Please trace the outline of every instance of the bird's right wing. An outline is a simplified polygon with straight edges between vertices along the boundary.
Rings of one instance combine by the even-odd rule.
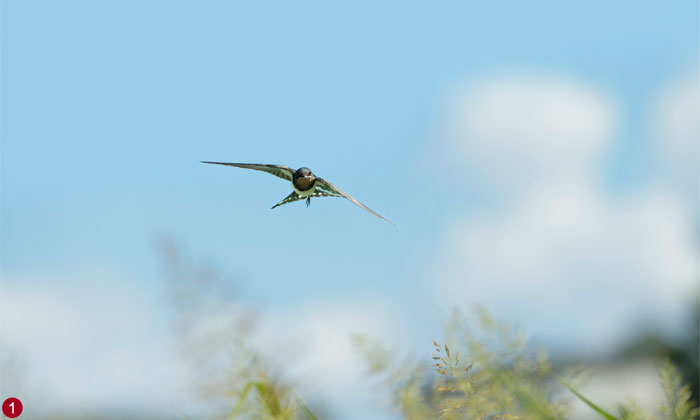
[[[321,178],[316,178],[317,186],[320,185],[323,190],[330,192],[332,196],[340,196],[345,198],[351,202],[355,204],[366,211],[387,222],[394,226],[396,225],[384,217],[375,212],[365,205],[360,202],[331,183],[331,182]]]
[[[266,172],[276,176],[285,180],[292,181],[294,170],[286,166],[281,165],[263,164],[230,163],[219,162],[201,161],[201,163],[223,165],[236,167],[240,168],[256,170]]]

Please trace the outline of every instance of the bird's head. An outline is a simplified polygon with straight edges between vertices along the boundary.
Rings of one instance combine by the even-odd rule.
[[[309,168],[303,167],[301,167],[295,171],[295,177],[298,178],[309,178],[313,179],[314,177],[313,173],[311,172]]]
[[[310,170],[310,169],[305,167],[301,167],[294,172],[294,178],[295,184],[300,188],[304,189],[311,186],[314,182],[315,178],[314,174]]]

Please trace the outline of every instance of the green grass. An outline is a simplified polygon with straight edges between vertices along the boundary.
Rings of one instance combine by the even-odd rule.
[[[445,327],[444,340],[426,343],[425,357],[416,357],[413,350],[396,349],[364,336],[353,337],[356,348],[366,359],[368,386],[373,386],[379,399],[404,420],[438,419],[453,420],[521,419],[563,420],[569,418],[572,399],[579,399],[601,418],[607,420],[692,420],[698,417],[697,405],[690,400],[690,389],[670,361],[659,361],[659,375],[664,397],[656,413],[646,413],[634,401],[619,402],[614,413],[586,397],[573,384],[575,378],[555,371],[545,350],[531,346],[522,332],[496,320],[484,308],[478,308],[471,319],[456,311]],[[174,246],[164,251],[170,279],[168,291],[182,355],[194,374],[192,382],[220,413],[215,417],[224,419],[311,420],[322,419],[295,394],[293,385],[282,380],[284,368],[265,358],[247,339],[255,328],[255,313],[231,299],[230,280],[208,266],[193,266],[182,259]],[[211,325],[211,319],[221,320],[215,328],[200,329],[200,325]],[[385,417],[385,412],[376,413],[376,418]]]
[[[677,369],[668,361],[660,362],[660,381],[665,397],[656,413],[646,413],[633,400],[618,404],[617,413],[613,414],[585,396],[566,378],[554,372],[544,349],[532,349],[520,332],[494,320],[484,309],[478,309],[476,326],[467,323],[465,317],[456,312],[447,328],[445,345],[433,340],[432,365],[425,362],[406,362],[405,358],[399,357],[400,352],[385,347],[364,337],[355,337],[358,349],[366,356],[369,374],[380,379],[378,392],[392,395],[388,399],[393,410],[405,419],[536,419],[555,420],[569,418],[571,398],[579,399],[601,418],[607,420],[643,420],[652,418],[666,420],[691,420],[698,417],[697,405],[690,400],[690,387],[683,383]]]

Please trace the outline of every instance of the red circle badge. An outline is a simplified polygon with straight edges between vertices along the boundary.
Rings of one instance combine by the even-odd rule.
[[[8,398],[3,402],[2,407],[2,412],[6,417],[11,418],[16,418],[21,414],[23,410],[23,406],[21,402],[18,398],[12,398]]]

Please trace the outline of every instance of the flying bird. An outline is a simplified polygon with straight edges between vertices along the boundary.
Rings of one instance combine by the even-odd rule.
[[[338,188],[329,181],[314,175],[309,168],[303,167],[296,170],[296,171],[289,167],[281,165],[262,164],[229,163],[221,162],[200,161],[201,163],[223,165],[266,172],[291,182],[293,189],[292,193],[271,208],[273,209],[282,205],[297,201],[306,199],[306,206],[309,206],[312,197],[340,197],[345,198],[368,212],[389,223],[395,225],[392,222],[375,212],[348,194]]]

